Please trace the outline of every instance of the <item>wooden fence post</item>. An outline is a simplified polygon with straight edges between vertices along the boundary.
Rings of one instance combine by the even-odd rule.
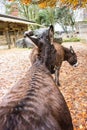
[[[6,39],[8,45],[8,49],[11,49],[11,42],[10,33],[8,28],[7,27],[5,32],[7,33],[5,33]]]

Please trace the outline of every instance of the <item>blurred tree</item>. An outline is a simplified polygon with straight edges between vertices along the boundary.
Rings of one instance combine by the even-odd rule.
[[[87,0],[21,0],[23,2],[21,3],[28,4],[30,3],[39,4],[40,7],[43,8],[48,7],[46,6],[54,7],[58,1],[59,2],[60,2],[62,7],[62,5],[65,6],[63,5],[70,6],[74,9],[78,7],[83,7],[87,4]],[[7,0],[10,1],[16,1],[14,0]],[[19,1],[20,1],[20,0],[19,0]]]
[[[5,11],[6,9],[5,13],[9,15],[15,15],[11,12],[15,11],[13,10],[17,8],[18,12],[18,15],[16,16],[21,17],[23,18],[31,21],[35,21],[36,18],[38,14],[38,8],[39,8],[36,4],[32,4],[28,3],[26,4],[27,1],[23,0],[1,0],[4,6],[5,6]],[[13,8],[13,7],[15,4],[16,6]],[[32,24],[31,26],[33,27]]]
[[[27,20],[31,20],[35,21],[40,24],[43,25],[48,26],[49,24],[53,24],[53,26],[56,22],[60,24],[64,30],[65,31],[67,32],[67,26],[72,26],[72,28],[73,28],[75,21],[73,17],[73,11],[69,9],[69,8],[65,6],[61,7],[52,7],[52,5],[54,6],[55,4],[53,3],[56,3],[56,0],[54,0],[52,3],[52,0],[48,1],[49,0],[41,0],[37,2],[37,0],[32,0],[32,3],[31,0],[14,0],[15,1],[9,3],[12,3],[17,2],[18,7],[19,11],[21,17],[27,19]],[[51,6],[51,8],[46,6],[49,6],[47,5]],[[44,5],[45,6],[40,6],[40,5]],[[38,6],[39,4],[39,8]]]
[[[13,3],[11,2],[6,1],[8,0],[0,0],[0,1],[5,7],[5,13],[9,15],[9,13],[10,15],[12,11],[11,7]]]
[[[74,10],[70,10],[72,9],[66,7],[66,6],[59,8],[58,6],[55,10],[55,22],[59,23],[61,25],[65,32],[67,32],[67,26],[71,26],[72,27],[72,31],[73,30],[75,22],[73,11]]]
[[[23,18],[27,19],[28,20],[34,20],[37,14],[38,6],[34,4],[30,4],[31,0],[30,1],[29,3],[29,0],[28,1],[28,2],[27,4],[27,0],[4,0],[4,4],[6,8],[6,12],[7,14],[11,14],[11,11],[14,9],[10,7],[12,7],[12,5],[16,4],[18,9],[19,15]]]
[[[50,26],[48,25],[53,24],[55,23],[55,19],[54,18],[55,12],[54,8],[46,7],[48,8],[42,9],[44,10],[39,10],[39,12],[36,19],[36,22],[42,25],[42,24],[46,26]]]

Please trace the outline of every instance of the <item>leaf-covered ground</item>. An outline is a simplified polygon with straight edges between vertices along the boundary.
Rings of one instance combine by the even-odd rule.
[[[63,62],[60,72],[60,81],[61,85],[60,89],[66,100],[70,110],[72,117],[74,126],[74,130],[87,130],[87,44],[77,43],[64,43],[64,46],[68,47],[71,45],[72,45],[77,54],[78,58],[78,63],[79,63],[78,67],[75,68],[71,66],[66,62]],[[1,101],[3,96],[9,89],[11,87],[22,77],[23,77],[30,66],[29,55],[30,51],[27,49],[12,49],[10,50],[0,50],[0,101]]]

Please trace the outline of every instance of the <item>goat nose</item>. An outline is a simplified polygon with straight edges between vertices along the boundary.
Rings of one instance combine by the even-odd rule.
[[[73,65],[75,67],[77,67],[78,66],[78,62]]]

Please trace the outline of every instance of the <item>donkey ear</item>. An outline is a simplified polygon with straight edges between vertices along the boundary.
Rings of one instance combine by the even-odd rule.
[[[33,31],[25,31],[24,36],[25,37],[29,36],[27,37],[32,36],[34,35]]]
[[[71,53],[74,53],[74,51],[71,45],[70,48]]]
[[[54,33],[54,29],[53,25],[49,25],[51,26],[49,28],[52,33]]]
[[[48,32],[49,33],[49,37],[51,41],[51,44],[53,44],[54,34],[54,29],[53,25],[50,25]]]
[[[32,36],[29,37],[32,42],[37,46],[38,46],[39,40],[37,37],[34,36],[30,37]]]
[[[32,41],[34,45],[38,46],[39,39],[38,38],[34,36],[30,36],[29,33],[25,35]]]
[[[34,36],[33,37],[34,33],[33,31],[27,31],[24,33],[24,37],[28,37],[33,43],[34,45],[38,46],[38,38]]]

